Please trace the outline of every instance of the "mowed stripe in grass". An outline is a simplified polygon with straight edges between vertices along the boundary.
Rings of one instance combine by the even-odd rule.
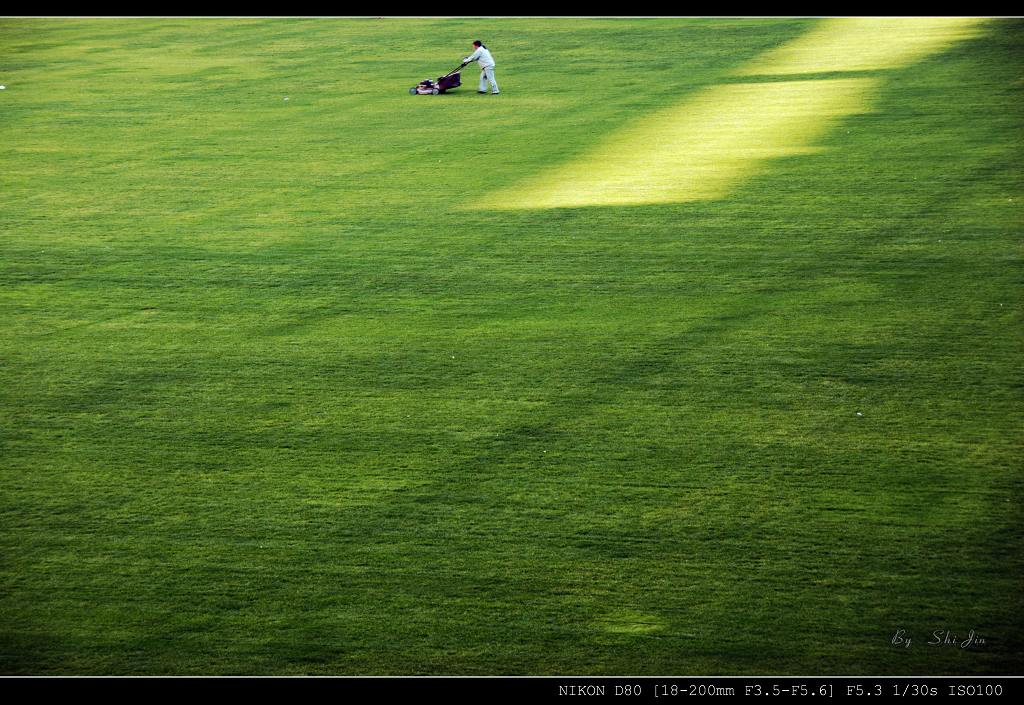
[[[814,21],[500,21],[481,35],[478,20],[450,22],[17,22],[19,65],[42,81],[51,52],[68,57],[91,92],[58,97],[64,77],[2,107],[11,126],[2,179],[15,197],[3,220],[3,313],[2,668],[7,673],[1009,673],[1020,665],[1020,308],[1019,23],[995,23],[984,37],[885,77],[871,111],[837,122],[816,152],[777,160],[718,202],[508,212],[453,208],[590,150],[590,139],[722,81],[750,60],[816,26]],[[279,80],[295,70],[289,101],[227,74],[163,83],[167,67],[106,90],[85,50],[105,46],[126,63],[155,42],[226,67],[243,54]],[[423,73],[448,68],[447,48],[479,35],[496,51],[504,104],[463,92],[443,102],[404,93]],[[932,629],[975,629],[990,637],[987,650],[892,650],[890,631],[901,627],[925,640]],[[373,67],[381,40],[402,27],[417,68],[382,64],[380,84],[339,79]],[[622,57],[654,35],[667,50],[666,68]]]

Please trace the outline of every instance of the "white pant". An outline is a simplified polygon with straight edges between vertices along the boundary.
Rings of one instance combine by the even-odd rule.
[[[494,67],[481,67],[481,74],[479,88],[479,92],[486,92],[488,81],[493,93],[499,93],[499,89],[494,77]]]

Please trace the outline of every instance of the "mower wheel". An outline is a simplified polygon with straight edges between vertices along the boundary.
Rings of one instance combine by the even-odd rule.
[[[432,94],[435,95],[439,94],[439,92],[440,92],[438,88],[433,88],[432,90]]]
[[[409,93],[412,95],[416,95],[417,93],[417,89],[416,87],[412,87],[409,89]]]

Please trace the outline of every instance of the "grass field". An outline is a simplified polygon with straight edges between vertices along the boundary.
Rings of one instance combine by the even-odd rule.
[[[844,25],[822,20],[568,20],[0,19],[0,190],[0,674],[1013,674],[1024,668],[1024,329],[1023,325],[1024,21],[996,20],[946,27]],[[478,36],[494,51],[502,96],[477,96],[474,68],[451,95],[410,97],[407,87],[456,66]],[[968,648],[928,646],[935,629],[985,638]],[[898,629],[913,639],[909,649],[891,642]]]

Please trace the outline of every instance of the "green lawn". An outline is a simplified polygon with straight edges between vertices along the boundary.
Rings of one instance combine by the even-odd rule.
[[[0,19],[0,474],[0,674],[1015,674],[1024,667],[1024,249],[1024,21],[990,20],[977,35],[899,67],[853,72],[876,82],[868,109],[841,116],[803,152],[769,158],[721,197],[690,202],[501,210],[475,206],[551,169],[580,159],[640,118],[701,97],[766,52],[805,36],[820,20],[375,20]],[[478,36],[494,51],[502,96],[477,96],[475,68],[451,95],[410,97],[408,86],[456,66]],[[968,649],[927,646],[934,630],[981,634],[986,642]],[[889,643],[899,628],[914,638],[910,649]]]

